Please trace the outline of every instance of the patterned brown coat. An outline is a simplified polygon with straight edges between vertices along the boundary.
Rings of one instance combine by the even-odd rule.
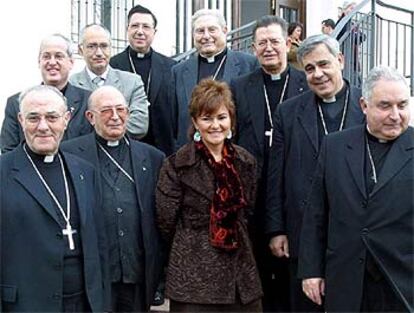
[[[166,292],[167,297],[180,302],[207,304],[230,304],[235,303],[237,294],[243,304],[259,299],[263,295],[250,240],[248,236],[247,223],[248,212],[241,210],[239,216],[238,224],[241,243],[241,247],[233,252],[228,252],[212,247],[209,242],[209,211],[215,188],[213,174],[207,164],[196,151],[193,142],[184,146],[175,154],[166,159],[161,170],[156,194],[157,220],[161,233],[171,246],[167,275]],[[249,211],[254,207],[254,199],[256,191],[256,161],[247,151],[235,145],[236,155],[234,164],[239,173],[244,188]]]

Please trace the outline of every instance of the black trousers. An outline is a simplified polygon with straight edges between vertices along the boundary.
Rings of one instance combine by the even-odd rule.
[[[383,276],[378,277],[378,273],[374,278],[366,269],[364,279],[363,294],[361,306],[361,312],[408,312],[408,309],[403,305],[402,301],[398,298],[393,290],[389,284]]]
[[[115,283],[112,283],[111,287],[112,287],[111,293],[112,297],[112,312],[146,312],[145,297],[145,289],[138,284],[126,283],[119,282]]]
[[[62,313],[66,313],[91,312],[92,310],[91,309],[86,295],[85,292],[81,292],[69,295],[65,295],[63,296],[62,309]]]

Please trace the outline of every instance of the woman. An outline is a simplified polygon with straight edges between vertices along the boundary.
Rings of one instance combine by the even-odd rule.
[[[170,312],[262,312],[261,302],[262,290],[247,230],[247,217],[254,204],[256,168],[255,159],[245,150],[229,142],[235,125],[235,108],[231,98],[231,93],[226,83],[208,79],[202,81],[194,88],[189,109],[192,122],[189,132],[192,141],[166,160],[161,170],[156,194],[157,208],[157,219],[160,231],[171,247],[167,274],[166,295],[170,300]]]
[[[294,22],[289,24],[288,31],[288,39],[290,42],[290,49],[288,53],[288,62],[297,69],[301,70],[302,68],[300,64],[297,60],[297,55],[296,57],[297,50],[301,43],[302,42],[301,37],[303,30],[303,25],[298,22]]]

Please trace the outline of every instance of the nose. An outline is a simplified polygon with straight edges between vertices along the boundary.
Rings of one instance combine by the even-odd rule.
[[[47,122],[45,117],[43,117],[45,116],[41,117],[37,127],[40,130],[48,130],[49,128],[49,126]]]
[[[316,65],[314,73],[314,77],[319,78],[323,76],[323,71],[317,66]]]
[[[214,118],[212,121],[211,127],[214,128],[214,129],[219,127],[219,123],[218,119]]]
[[[390,118],[394,121],[398,120],[400,117],[400,112],[397,105],[393,105],[391,109],[390,116]]]
[[[116,108],[112,108],[112,114],[111,119],[117,120],[119,118],[119,114],[117,112]]]
[[[210,36],[210,34],[207,28],[206,27],[203,31],[202,37],[205,38],[209,38]]]

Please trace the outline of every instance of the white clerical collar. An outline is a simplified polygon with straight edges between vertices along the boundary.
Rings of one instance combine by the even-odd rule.
[[[336,100],[336,96],[332,96],[334,97],[326,98],[322,98],[322,101],[325,103],[334,103]]]
[[[281,74],[279,73],[277,74],[270,74],[271,79],[272,81],[276,81],[281,79]]]
[[[43,160],[44,163],[52,163],[54,160],[55,155],[46,155]]]
[[[112,141],[108,140],[107,142],[107,146],[112,147],[117,147],[119,144],[119,140],[116,140]]]
[[[87,66],[86,69],[86,70],[92,82],[96,77],[100,76],[98,77],[101,77],[104,81],[108,78],[107,77],[109,71],[109,67],[108,66],[104,73],[100,74],[102,75],[97,75],[91,71]]]
[[[381,139],[372,134],[371,130],[370,130],[368,125],[366,125],[367,132],[373,137],[377,139],[379,143],[386,143],[389,141],[385,139]]]
[[[209,57],[203,56],[201,53],[200,56],[205,59],[206,59],[208,63],[213,63],[215,62],[215,58],[223,52],[225,48],[224,49],[220,51],[214,55]]]

